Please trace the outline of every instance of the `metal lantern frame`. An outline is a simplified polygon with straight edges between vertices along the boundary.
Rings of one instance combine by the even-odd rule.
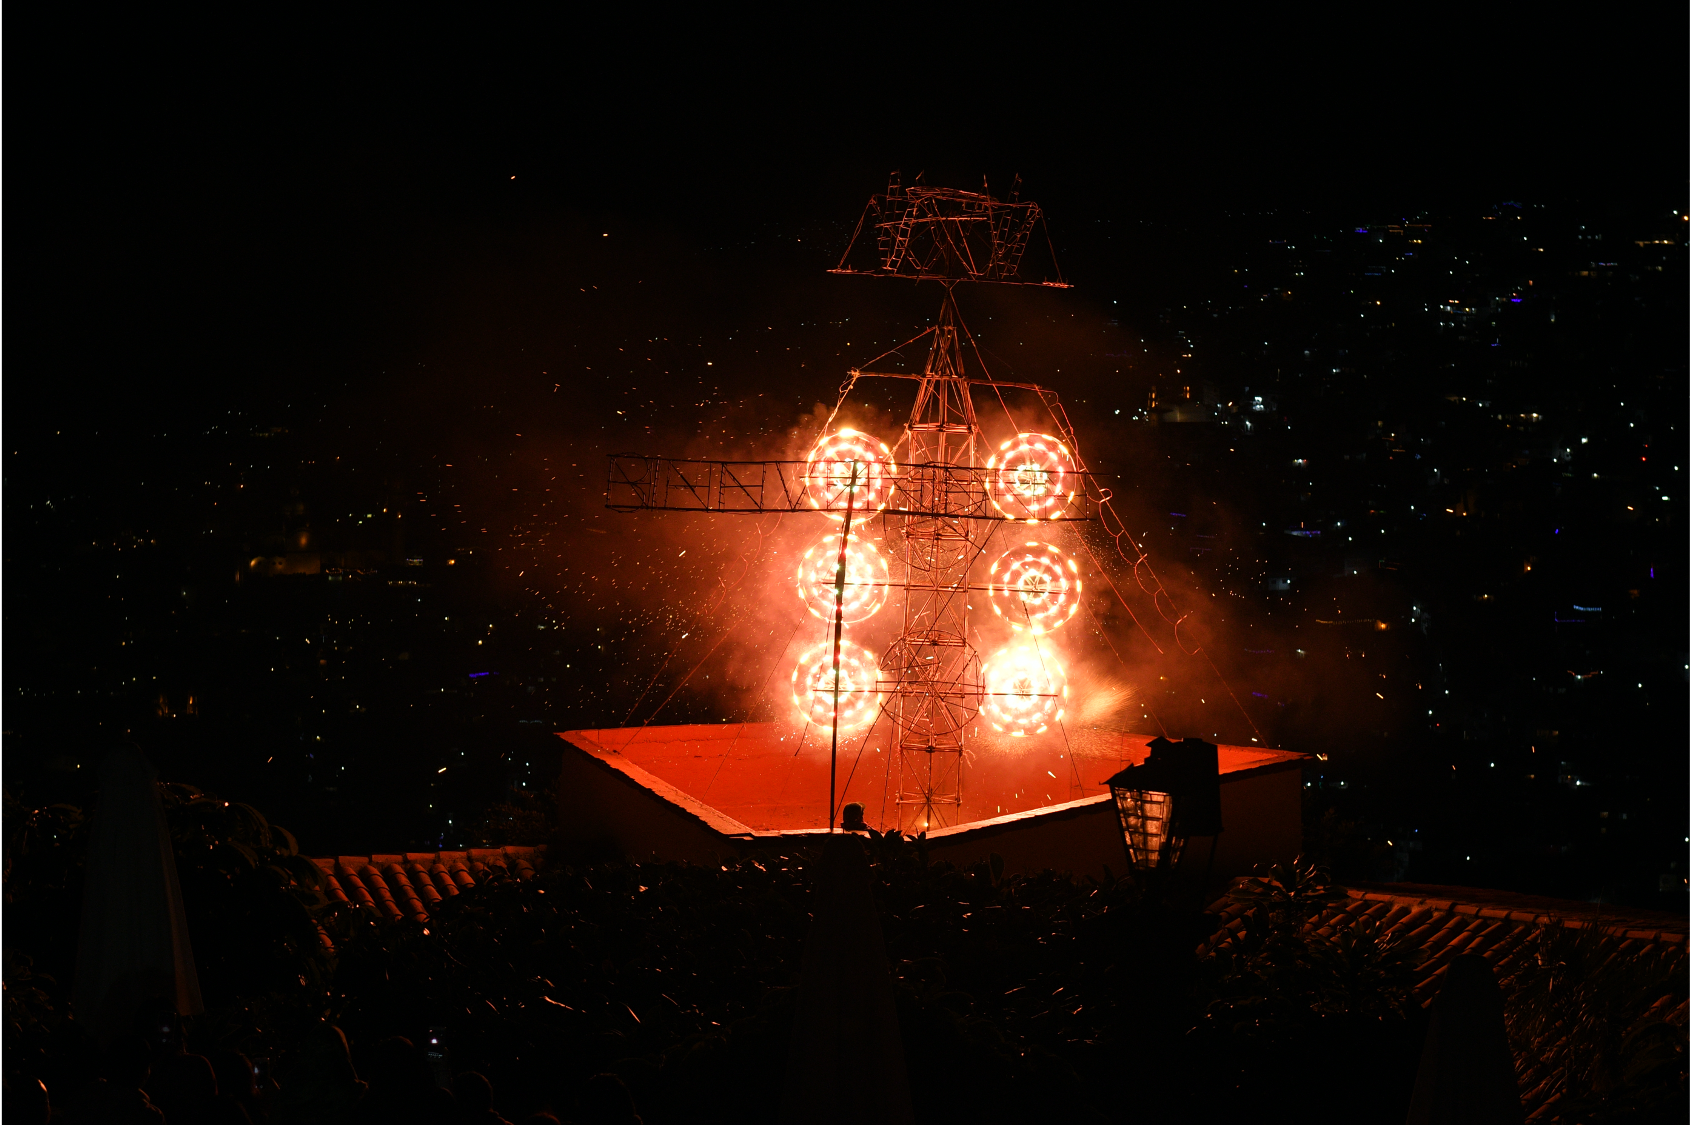
[[[1194,737],[1177,743],[1160,737],[1149,743],[1150,754],[1143,764],[1128,767],[1108,779],[1130,868],[1137,871],[1167,870],[1178,865],[1186,843],[1191,837],[1218,837],[1222,829],[1219,788],[1219,759],[1217,746]]]

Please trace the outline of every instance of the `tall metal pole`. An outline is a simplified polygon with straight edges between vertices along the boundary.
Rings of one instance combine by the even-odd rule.
[[[957,484],[975,470],[978,427],[963,367],[961,320],[948,282],[907,429],[909,442],[902,482],[913,507],[924,513],[901,518],[906,567],[904,624],[889,665],[896,675],[888,710],[897,730],[899,828],[903,831],[905,810],[921,819],[911,830],[937,828],[960,817],[963,760],[967,731],[979,705],[979,659],[969,641],[968,573],[977,537],[973,522],[986,516],[981,497]]]
[[[853,461],[836,573],[836,609],[834,625],[833,666],[834,675],[832,736],[830,758],[830,792],[828,822],[828,833],[835,832],[835,816],[841,660],[841,646],[843,627],[843,595],[846,578],[847,548],[860,462]]]

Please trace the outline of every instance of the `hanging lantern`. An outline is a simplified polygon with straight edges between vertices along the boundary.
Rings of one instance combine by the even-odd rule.
[[[1130,868],[1145,871],[1170,868],[1178,864],[1185,842],[1192,837],[1217,837],[1222,830],[1220,809],[1218,747],[1193,737],[1176,743],[1159,737],[1148,744],[1151,752],[1144,764],[1128,767],[1110,778],[1107,783],[1114,799]]]

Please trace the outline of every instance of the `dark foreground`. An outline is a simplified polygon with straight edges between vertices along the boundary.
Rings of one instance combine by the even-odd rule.
[[[501,879],[435,906],[428,922],[391,922],[323,895],[321,873],[254,810],[167,785],[167,806],[207,1012],[186,1020],[177,1040],[154,1043],[154,1086],[171,1053],[244,1053],[265,1075],[248,1111],[252,1120],[376,1120],[413,1085],[472,1071],[486,1075],[506,1119],[548,1109],[564,1120],[608,1120],[592,1076],[618,1074],[647,1122],[768,1122],[778,1113],[801,957],[812,921],[813,858],[774,854],[715,869],[557,858],[529,879]],[[1129,881],[1075,883],[1053,872],[1027,878],[927,864],[920,839],[870,838],[872,889],[890,963],[915,1116],[919,1121],[1116,1120],[1166,1114],[1183,1121],[1233,1120],[1285,1104],[1353,1120],[1404,1120],[1427,1023],[1413,991],[1419,949],[1378,930],[1331,925],[1330,890],[1319,871],[1283,872],[1240,902],[1246,924],[1214,943],[1217,915],[1141,892]],[[1512,1050],[1542,1064],[1547,1027],[1578,1064],[1561,1072],[1548,1121],[1685,1119],[1684,973],[1615,954],[1618,944],[1549,930],[1523,975],[1504,983]],[[5,1068],[10,1094],[44,1080],[65,1120],[87,1120],[95,1092],[135,1078],[120,1046],[94,1050],[70,1012],[85,827],[78,810],[7,808]],[[342,1028],[367,1095],[348,1085],[325,1025]],[[393,1036],[406,1036],[431,1068],[407,1070]]]

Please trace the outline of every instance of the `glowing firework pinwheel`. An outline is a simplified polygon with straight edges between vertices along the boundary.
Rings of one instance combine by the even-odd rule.
[[[861,621],[874,615],[885,603],[889,586],[888,563],[874,545],[853,535],[847,538],[845,581],[839,607],[845,624]],[[807,608],[814,616],[830,622],[835,618],[840,539],[837,534],[825,534],[802,558],[797,571],[798,591]]]
[[[833,727],[835,711],[835,677],[832,642],[828,641],[813,647],[801,657],[793,673],[793,699],[803,718],[826,731]],[[875,713],[877,688],[877,662],[873,655],[853,642],[842,640],[838,685],[838,706],[839,728],[842,732],[857,727],[870,720]]]
[[[1066,446],[1055,438],[1042,434],[1022,433],[1004,443],[988,462],[990,499],[1005,518],[1032,521],[1060,518],[1075,495],[1073,459]]]
[[[1051,632],[1065,624],[1078,611],[1081,588],[1077,564],[1052,545],[1030,541],[1022,546],[1012,548],[995,561],[990,569],[988,590],[993,610],[1018,631],[1027,630],[1037,635]]]
[[[1051,654],[1029,644],[1012,644],[997,652],[982,669],[985,691],[982,711],[995,730],[1017,737],[1042,733],[1063,717],[1067,691],[1066,677]]]
[[[836,518],[842,518],[848,502],[855,513],[867,515],[886,506],[895,466],[891,452],[885,444],[867,434],[847,428],[819,439],[807,460],[804,476],[805,491],[813,506]]]

